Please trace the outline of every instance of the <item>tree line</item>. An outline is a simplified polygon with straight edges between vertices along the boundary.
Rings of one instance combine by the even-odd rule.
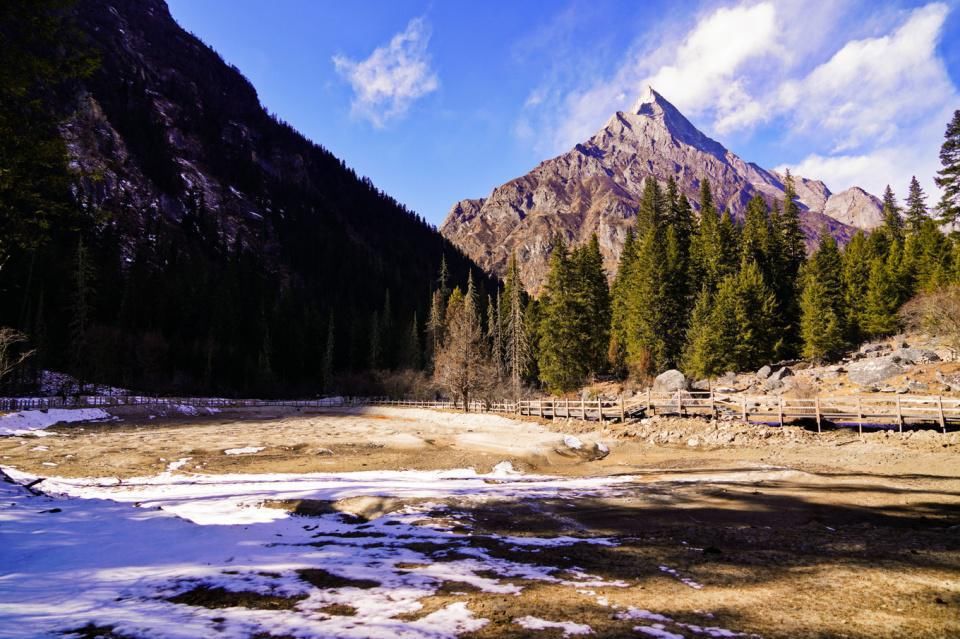
[[[960,110],[948,126],[937,181],[945,193],[933,212],[916,177],[912,178],[903,206],[888,185],[883,196],[883,224],[869,232],[858,230],[842,248],[827,228],[821,230],[816,248],[808,255],[792,176],[786,174],[783,199],[771,205],[758,195],[749,202],[742,223],[717,207],[708,180],[701,180],[698,214],[673,181],[646,180],[634,228],[628,233],[612,283],[609,287],[595,234],[585,245],[570,248],[562,236],[555,237],[544,290],[539,298],[527,297],[520,286],[515,255],[510,260],[503,293],[482,304],[473,290],[435,290],[429,325],[437,358],[437,377],[460,398],[495,387],[518,393],[524,382],[557,393],[570,392],[596,376],[631,377],[642,380],[674,366],[699,379],[798,357],[827,362],[863,340],[889,335],[900,329],[899,309],[914,296],[960,282],[960,234],[942,231],[960,219]]]

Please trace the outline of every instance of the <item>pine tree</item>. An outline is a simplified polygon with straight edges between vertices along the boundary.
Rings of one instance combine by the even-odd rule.
[[[770,217],[773,234],[771,245],[772,255],[779,256],[773,269],[776,276],[772,281],[777,300],[778,315],[781,322],[782,337],[776,357],[785,358],[795,355],[799,347],[800,339],[798,322],[800,314],[798,309],[800,282],[799,275],[806,256],[805,239],[801,225],[799,208],[796,202],[796,192],[791,174],[787,171],[784,183],[784,198],[781,207],[773,211]]]
[[[871,252],[867,238],[863,231],[858,230],[849,241],[842,254],[842,279],[844,290],[844,305],[846,309],[847,321],[847,340],[854,343],[861,341],[866,336],[865,319],[865,310],[867,293],[871,269],[871,263],[875,256]]]
[[[756,262],[769,285],[775,279],[776,271],[771,244],[771,236],[773,232],[771,225],[769,210],[765,200],[757,194],[748,203],[743,227],[740,233],[740,259]]]
[[[72,363],[80,385],[80,393],[84,392],[84,384],[90,371],[88,353],[88,341],[92,320],[95,273],[93,263],[88,249],[82,238],[78,241],[75,256],[73,275],[70,332]]]
[[[420,370],[421,366],[421,353],[419,323],[416,312],[415,312],[412,319],[411,324],[404,341],[401,356],[401,364],[403,368],[410,370]]]
[[[784,273],[791,281],[795,280],[806,257],[805,238],[801,226],[799,206],[796,201],[796,194],[793,179],[789,171],[786,172],[784,197],[779,219],[780,223],[781,246],[784,258]]]
[[[505,365],[513,390],[515,399],[519,397],[522,381],[527,372],[531,358],[531,348],[526,321],[523,289],[520,281],[518,265],[516,255],[512,254],[508,264],[504,295],[507,305],[503,325],[503,339],[505,350]]]
[[[380,320],[378,311],[372,311],[370,322],[368,360],[367,365],[370,370],[374,370],[382,368],[383,358],[381,332],[382,325]]]
[[[926,195],[923,191],[916,177],[912,176],[906,201],[907,205],[906,213],[907,219],[907,223],[912,234],[919,233],[925,221],[929,219],[929,215],[926,203]]]
[[[845,345],[846,325],[842,259],[835,240],[828,229],[822,229],[818,248],[806,263],[802,273],[802,289],[800,303],[801,319],[800,324],[803,343],[802,355],[807,358],[820,361],[836,356]]]
[[[331,311],[328,323],[326,341],[324,349],[324,354],[321,369],[321,376],[324,392],[328,393],[333,391],[334,375],[335,334],[334,314]]]
[[[567,392],[581,386],[589,371],[589,364],[586,360],[583,342],[585,312],[575,292],[574,271],[568,251],[562,237],[558,235],[550,259],[550,266],[542,300],[542,316],[540,321],[539,366],[540,377],[550,392],[556,394]]]
[[[956,110],[947,128],[945,134],[945,140],[940,151],[940,160],[942,168],[935,179],[936,184],[943,191],[941,199],[937,206],[941,223],[948,224],[955,224],[960,218],[960,110]]]
[[[715,207],[709,182],[704,179],[701,183],[701,200],[700,219],[692,238],[690,248],[690,258],[691,280],[705,283],[712,292],[724,278],[736,272],[739,259],[737,244],[737,232],[732,220],[726,212],[721,217]]]
[[[802,353],[803,357],[818,362],[826,361],[839,353],[844,346],[843,331],[840,320],[830,304],[826,290],[822,283],[813,278],[806,278],[804,282],[800,300],[801,318],[800,324],[803,343]]]
[[[445,315],[445,300],[443,299],[441,290],[435,290],[431,297],[431,303],[427,325],[428,341],[428,361],[432,365],[444,339],[446,322]]]
[[[862,320],[862,326],[868,336],[872,337],[888,335],[894,333],[897,328],[897,318],[896,313],[899,303],[899,295],[897,289],[897,284],[888,267],[887,261],[880,257],[875,257],[871,262],[863,315]]]
[[[502,324],[500,313],[500,294],[498,289],[496,301],[489,294],[487,301],[487,337],[490,343],[491,351],[491,358],[497,381],[503,379],[505,371],[501,328]]]
[[[904,232],[904,224],[900,212],[900,208],[890,185],[887,185],[884,192],[883,199],[882,214],[884,222],[882,227],[889,236],[892,241],[903,241]]]
[[[713,305],[712,293],[708,287],[704,286],[697,297],[691,315],[683,352],[682,363],[683,370],[689,375],[697,377],[705,377],[712,376],[721,366],[717,358],[716,350],[712,342],[715,336],[710,323]]]
[[[585,354],[591,374],[602,373],[606,368],[607,353],[610,336],[610,320],[611,312],[609,287],[603,265],[597,235],[593,234],[589,242],[575,251],[573,259],[575,293],[578,298],[578,305],[584,314],[583,321],[586,332],[584,339]]]
[[[633,269],[637,258],[637,244],[634,229],[628,229],[621,252],[617,270],[611,289],[611,316],[610,339],[608,350],[608,361],[610,365],[617,374],[622,375],[626,374],[626,336],[627,318],[629,317],[628,296]]]
[[[650,176],[644,179],[644,186],[637,216],[637,236],[642,236],[650,230],[661,226],[664,220],[665,210],[665,203],[664,196],[657,181],[654,177]]]
[[[653,228],[640,238],[636,248],[636,257],[626,284],[626,314],[624,332],[626,363],[631,375],[643,377],[660,372],[668,364],[667,323],[670,317],[666,288],[667,284],[665,269],[667,262],[662,230]]]
[[[732,364],[735,370],[753,369],[770,360],[781,337],[777,317],[777,305],[775,295],[765,282],[759,267],[754,261],[745,261],[735,277],[734,320],[737,327],[737,340]]]

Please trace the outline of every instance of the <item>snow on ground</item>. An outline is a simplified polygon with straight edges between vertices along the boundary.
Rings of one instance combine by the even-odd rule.
[[[264,500],[293,499],[334,500],[359,496],[478,499],[597,495],[616,490],[630,478],[569,479],[509,474],[503,465],[497,473],[483,476],[469,469],[439,472],[375,472],[291,475],[180,475],[180,459],[156,477],[123,480],[49,478],[37,485],[50,495],[34,496],[21,487],[0,482],[0,626],[8,638],[51,636],[92,623],[123,635],[179,638],[208,636],[245,638],[262,632],[300,637],[449,637],[484,626],[462,601],[412,621],[397,616],[421,609],[419,600],[434,593],[444,580],[470,583],[485,592],[505,594],[520,592],[510,578],[537,580],[577,587],[627,586],[580,572],[557,577],[555,567],[493,557],[487,547],[470,543],[479,538],[508,547],[614,542],[604,539],[457,534],[447,514],[442,521],[429,519],[436,505],[420,502],[366,523],[334,514],[302,518],[263,505]],[[302,599],[290,602],[290,609],[260,609],[236,606],[213,609],[168,600],[201,587]],[[298,571],[318,568],[336,580],[311,586]],[[334,603],[354,607],[356,616],[329,615],[321,610]],[[437,547],[458,553],[450,561],[434,561]],[[33,477],[6,469],[20,483]],[[469,528],[469,521],[455,521],[456,528]]]
[[[527,629],[537,630],[550,629],[560,629],[565,637],[577,635],[585,635],[592,634],[592,630],[589,625],[570,622],[555,622],[542,619],[532,616],[525,616],[514,620],[515,623]]]
[[[703,585],[689,578],[683,576],[675,569],[663,565],[659,566],[659,570],[676,578],[686,585],[694,589],[702,589]]]
[[[254,454],[262,451],[266,448],[264,447],[247,446],[249,447],[233,448],[224,450],[224,454],[229,455],[241,455]]]
[[[112,419],[111,415],[102,409],[96,408],[89,408],[85,409],[62,409],[30,410],[0,415],[0,435],[28,435],[43,436],[48,434],[42,432],[47,428],[59,423],[66,423]]]

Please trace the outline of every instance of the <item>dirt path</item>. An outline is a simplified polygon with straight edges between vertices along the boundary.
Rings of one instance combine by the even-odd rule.
[[[566,476],[632,476],[626,489],[603,497],[501,501],[453,500],[434,517],[469,523],[473,534],[545,535],[562,534],[615,539],[615,545],[578,544],[571,547],[486,548],[513,559],[589,573],[625,585],[577,588],[539,581],[510,596],[478,592],[454,583],[423,602],[423,615],[459,601],[490,622],[471,637],[559,637],[562,631],[525,629],[515,621],[525,616],[587,624],[598,637],[642,636],[633,627],[659,627],[665,636],[711,636],[704,628],[714,626],[770,637],[960,637],[960,434],[926,433],[857,435],[849,430],[818,435],[799,429],[673,419],[595,429],[596,425],[522,422],[489,416],[471,416],[402,409],[373,409],[353,412],[227,413],[205,417],[156,417],[130,412],[118,422],[57,428],[55,436],[0,438],[0,464],[38,475],[123,478],[156,475],[184,458],[177,472],[230,473],[291,473],[474,467],[483,473],[505,459],[523,471]],[[612,449],[607,459],[586,463],[556,452],[564,433],[574,433],[586,442],[603,439]],[[432,552],[441,562],[463,543]],[[670,620],[632,618],[647,610]],[[263,449],[243,454],[224,454],[228,449]]]

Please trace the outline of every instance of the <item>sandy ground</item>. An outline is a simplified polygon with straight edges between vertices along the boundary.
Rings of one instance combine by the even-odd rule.
[[[581,588],[538,582],[511,596],[479,592],[454,584],[424,601],[423,615],[458,601],[491,622],[469,637],[561,637],[561,629],[527,630],[513,621],[525,615],[589,624],[597,637],[639,636],[617,611],[634,607],[655,611],[687,626],[666,626],[676,636],[704,636],[689,627],[717,626],[767,637],[960,637],[960,432],[869,433],[862,438],[847,430],[818,434],[800,429],[676,419],[659,419],[598,429],[596,424],[526,421],[421,410],[379,408],[353,411],[236,411],[207,416],[152,415],[134,408],[118,414],[119,421],[56,427],[51,437],[0,437],[0,464],[40,476],[125,478],[160,474],[175,460],[189,458],[181,472],[226,473],[297,473],[473,467],[483,473],[505,459],[523,471],[566,476],[635,476],[629,490],[599,498],[455,503],[441,516],[469,520],[474,530],[520,536],[554,534],[615,538],[618,544],[531,549],[490,549],[509,553],[514,561],[542,562],[626,582],[624,587]],[[564,433],[574,433],[585,442],[601,440],[610,446],[610,456],[588,463],[566,453],[561,442]],[[229,456],[225,449],[263,449]]]

